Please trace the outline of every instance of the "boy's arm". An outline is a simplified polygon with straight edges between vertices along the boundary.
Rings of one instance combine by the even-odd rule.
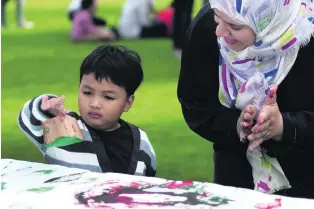
[[[41,152],[45,152],[45,147],[42,145],[44,144],[43,139],[43,131],[41,123],[54,116],[45,111],[44,111],[40,108],[43,95],[36,97],[26,102],[23,107],[19,114],[18,119],[18,123],[19,127],[32,142],[39,148]],[[55,95],[49,94],[45,94],[50,98],[48,99],[56,97]]]
[[[145,176],[152,177],[153,177],[156,175],[157,169],[157,161],[156,157],[155,152],[148,138],[146,133],[143,130],[139,129],[140,133],[141,141],[140,150],[144,152],[147,159],[146,161],[145,159],[146,169]]]

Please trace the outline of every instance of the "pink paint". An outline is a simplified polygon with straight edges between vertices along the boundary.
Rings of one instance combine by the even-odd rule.
[[[281,199],[280,198],[276,198],[273,203],[260,203],[255,205],[255,208],[260,209],[271,209],[280,208],[282,206],[281,201]]]

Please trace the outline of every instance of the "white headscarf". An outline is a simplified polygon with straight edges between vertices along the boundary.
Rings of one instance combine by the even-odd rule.
[[[250,26],[256,35],[256,40],[254,44],[241,51],[237,52],[230,49],[222,36],[218,40],[221,56],[219,64],[219,75],[220,82],[219,99],[222,104],[227,107],[236,107],[241,110],[250,104],[254,104],[259,112],[265,102],[267,92],[272,84],[280,84],[290,71],[297,57],[300,47],[307,44],[314,32],[314,9],[313,0],[209,0],[211,7],[216,9],[226,14],[240,23]],[[266,155],[261,149],[252,153],[248,152],[247,156],[253,168],[253,173],[255,189],[263,192],[270,193],[286,188],[290,188],[289,182],[286,178],[277,160]]]

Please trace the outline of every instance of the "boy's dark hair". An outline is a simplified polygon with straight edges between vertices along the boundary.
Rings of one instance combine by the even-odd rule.
[[[84,9],[88,9],[93,5],[94,1],[92,0],[82,0],[81,5],[81,9],[86,10]]]
[[[83,76],[83,75],[87,75],[93,72],[96,80],[100,81],[104,79],[124,88],[129,96],[133,95],[137,89],[140,85],[143,79],[143,72],[141,64],[141,59],[138,53],[123,46],[105,45],[97,48],[88,55],[83,61],[80,68],[80,82]]]

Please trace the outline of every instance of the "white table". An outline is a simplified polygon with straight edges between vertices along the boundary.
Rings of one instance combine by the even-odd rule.
[[[1,196],[0,200],[1,209],[69,209],[104,208],[108,209],[115,208],[156,208],[160,209],[165,208],[191,208],[242,209],[314,209],[314,200],[306,199],[290,198],[265,194],[240,188],[228,187],[210,183],[173,181],[159,178],[152,178],[110,173],[103,174],[90,172],[85,170],[69,168],[60,166],[29,162],[10,159],[2,159],[1,162]]]

